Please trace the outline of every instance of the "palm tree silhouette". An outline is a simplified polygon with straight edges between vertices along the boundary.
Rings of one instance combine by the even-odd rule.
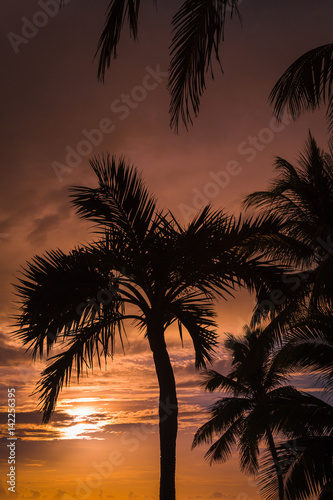
[[[181,119],[186,128],[192,121],[192,116],[197,116],[199,111],[200,99],[206,88],[206,74],[209,70],[213,76],[212,56],[214,56],[220,66],[219,47],[224,35],[224,28],[227,15],[237,14],[240,19],[239,11],[237,7],[241,0],[185,0],[182,5],[172,19],[173,35],[170,51],[171,59],[169,70],[169,78],[168,87],[171,97],[169,110],[170,114],[170,127],[177,131]],[[106,70],[111,66],[111,60],[117,58],[117,50],[123,26],[127,21],[130,34],[134,40],[138,40],[138,24],[140,4],[140,0],[111,0],[107,9],[105,25],[99,40],[95,56],[99,55],[98,74],[98,79],[104,82]],[[153,4],[157,4],[157,0],[153,0]],[[63,0],[59,0],[62,5]]]
[[[244,327],[244,337],[238,338],[229,333],[223,345],[232,358],[232,371],[226,376],[212,370],[207,372],[204,384],[207,391],[224,390],[228,394],[215,402],[210,409],[211,418],[199,428],[194,437],[193,447],[203,443],[211,443],[215,435],[218,439],[211,445],[205,456],[212,462],[225,462],[231,455],[233,447],[237,444],[240,455],[241,470],[255,475],[259,469],[259,443],[264,440],[268,449],[271,475],[275,474],[279,500],[284,500],[284,484],[281,464],[274,435],[282,433],[293,436],[310,433],[314,430],[327,424],[332,416],[332,411],[328,416],[326,412],[329,405],[308,394],[299,391],[292,386],[286,384],[288,369],[275,363],[274,348],[261,328],[254,329]]]
[[[152,352],[159,386],[160,478],[160,500],[171,500],[175,499],[175,461],[178,407],[175,380],[166,345],[165,332],[170,325],[177,324],[181,338],[184,326],[193,340],[196,368],[204,367],[211,359],[216,342],[213,300],[216,296],[228,297],[236,286],[244,285],[264,297],[268,292],[270,283],[281,276],[279,269],[263,263],[244,249],[246,241],[269,229],[274,230],[273,218],[240,221],[207,207],[184,229],[170,212],[166,213],[157,209],[155,200],[145,187],[137,171],[123,160],[102,156],[91,159],[91,165],[98,179],[98,188],[71,187],[72,203],[81,217],[95,223],[100,239],[90,245],[78,248],[68,254],[56,250],[34,258],[25,268],[17,286],[22,309],[16,320],[18,327],[16,334],[30,350],[33,357],[47,355],[60,341],[63,351],[51,359],[51,363],[43,372],[37,389],[44,421],[48,421],[55,408],[60,389],[69,382],[74,368],[79,379],[84,368],[92,368],[96,358],[100,365],[102,357],[113,356],[116,336],[123,340],[125,320],[133,320],[147,339]]]
[[[331,278],[333,271],[333,163],[331,157],[319,148],[314,138],[309,133],[304,152],[300,156],[297,168],[279,156],[276,161],[276,170],[279,175],[272,181],[270,189],[251,193],[244,201],[244,206],[258,208],[261,215],[274,214],[281,218],[279,237],[257,241],[258,249],[267,251],[267,255],[294,269],[285,274],[283,282],[289,286],[290,292],[283,304],[276,306],[276,310],[282,311],[270,327],[278,332],[283,325],[287,325],[286,318],[295,322],[308,313],[313,313],[321,307],[333,307],[333,284]]]
[[[327,105],[326,114],[328,122],[329,130],[333,131],[333,89],[332,85],[333,79],[333,44],[327,44],[312,49],[300,57],[293,63],[287,69],[275,85],[269,97],[270,103],[274,106],[273,111],[277,118],[281,118],[284,111],[287,110],[292,116],[295,121],[302,112],[317,109],[322,103]]]

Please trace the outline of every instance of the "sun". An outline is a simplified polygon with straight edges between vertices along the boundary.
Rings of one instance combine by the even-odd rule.
[[[66,413],[73,417],[72,424],[62,429],[62,435],[61,439],[84,439],[88,440],[93,439],[101,439],[96,437],[92,437],[91,433],[92,434],[97,431],[103,426],[103,422],[92,422],[90,417],[98,412],[93,406],[83,405],[78,404],[70,408],[66,407]]]
[[[71,440],[72,439],[92,439],[86,434],[90,431],[91,431],[95,430],[95,426],[90,424],[82,423],[78,424],[76,424],[66,428],[63,431],[62,439],[67,439]]]
[[[86,406],[77,406],[70,409],[67,409],[67,413],[72,416],[75,417],[75,420],[79,420],[85,417],[87,417],[95,412],[94,408],[93,408]]]

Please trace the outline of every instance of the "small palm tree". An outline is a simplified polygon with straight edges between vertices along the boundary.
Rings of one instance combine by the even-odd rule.
[[[42,374],[38,389],[44,422],[48,421],[55,407],[60,390],[70,382],[72,371],[76,370],[78,380],[84,368],[92,368],[95,360],[100,361],[102,357],[113,356],[116,336],[123,340],[125,322],[132,319],[148,341],[153,356],[160,392],[159,406],[160,456],[160,500],[171,500],[175,499],[175,461],[178,407],[175,380],[165,341],[165,331],[172,324],[178,325],[181,337],[184,326],[193,340],[196,368],[204,367],[211,360],[216,342],[213,297],[230,295],[236,286],[243,285],[263,296],[267,293],[269,283],[281,274],[279,270],[265,264],[245,250],[245,242],[261,232],[274,229],[274,220],[270,218],[243,222],[207,207],[184,229],[172,215],[157,209],[155,200],[145,187],[137,172],[123,160],[107,157],[95,158],[90,162],[98,180],[98,188],[80,187],[71,188],[72,203],[81,217],[94,222],[100,239],[88,246],[78,248],[66,254],[59,250],[52,251],[43,256],[37,256],[26,266],[17,288],[21,304],[16,335],[28,346],[33,357],[42,357],[60,344],[62,352],[54,357]]]
[[[271,323],[271,329],[287,325],[286,319],[295,321],[308,310],[313,312],[322,307],[333,307],[333,284],[331,278],[333,271],[333,164],[331,157],[319,148],[313,137],[309,134],[304,153],[300,157],[298,166],[296,167],[283,158],[277,158],[276,163],[277,178],[271,183],[270,189],[253,193],[246,197],[244,204],[247,208],[252,207],[260,210],[261,215],[274,214],[281,218],[280,233],[279,238],[258,240],[257,244],[261,251],[266,251],[269,256],[278,260],[286,265],[293,265],[293,271],[284,273],[283,283],[290,289],[286,299],[281,305],[276,304],[276,310],[280,311],[284,309],[284,313],[279,315],[277,321]]]
[[[170,127],[178,131],[180,118],[186,128],[192,121],[193,114],[196,118],[199,111],[200,99],[206,89],[206,74],[209,70],[213,76],[212,58],[215,57],[220,67],[219,47],[224,35],[224,28],[227,15],[239,14],[237,6],[240,0],[185,0],[182,5],[172,19],[173,35],[170,51],[171,59],[169,70],[169,79],[168,88],[171,94],[170,109]],[[107,9],[105,25],[99,40],[96,53],[99,57],[98,76],[99,80],[104,81],[106,70],[111,66],[111,60],[117,58],[117,51],[123,26],[127,21],[130,34],[134,40],[138,40],[138,27],[140,0],[111,0]],[[157,0],[152,1],[157,5]],[[62,5],[63,0],[59,0]]]
[[[275,440],[280,433],[293,436],[310,433],[326,425],[332,415],[332,410],[328,418],[326,411],[329,405],[286,384],[287,376],[286,368],[280,367],[275,361],[274,350],[263,330],[246,328],[244,338],[238,338],[229,333],[223,345],[232,358],[232,371],[226,376],[212,370],[207,372],[204,387],[209,391],[220,389],[227,392],[227,395],[216,401],[210,408],[211,419],[199,428],[194,437],[193,447],[203,443],[211,443],[215,435],[218,439],[211,445],[205,456],[212,462],[225,462],[231,455],[233,449],[236,444],[240,454],[240,467],[244,471],[255,475],[259,469],[259,446],[262,440],[267,444],[270,460],[270,465],[276,479],[279,500],[284,500],[284,483],[278,450]]]
[[[293,63],[287,69],[275,85],[269,97],[270,102],[274,105],[273,111],[277,118],[281,118],[284,111],[289,111],[294,119],[298,118],[302,112],[316,109],[322,104],[327,105],[326,115],[328,120],[329,130],[333,131],[333,44],[328,44],[312,49],[300,57]]]

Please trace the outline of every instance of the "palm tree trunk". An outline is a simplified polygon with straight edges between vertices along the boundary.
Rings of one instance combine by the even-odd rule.
[[[176,449],[177,426],[178,414],[178,407],[175,381],[172,367],[164,339],[162,334],[156,342],[155,339],[149,339],[150,345],[152,351],[160,390],[159,405],[159,423],[160,445],[160,500],[175,500],[175,483]]]
[[[279,492],[279,500],[284,500],[284,489],[282,471],[278,457],[274,441],[272,434],[270,430],[266,431],[269,448],[274,462],[277,475]]]

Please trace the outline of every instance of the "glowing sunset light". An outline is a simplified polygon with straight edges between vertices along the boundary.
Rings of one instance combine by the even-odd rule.
[[[73,425],[62,430],[62,435],[60,439],[64,440],[71,439],[83,439],[87,440],[96,439],[101,440],[104,438],[98,438],[87,435],[87,433],[94,431],[100,427],[97,423],[97,425],[95,425],[84,423],[79,423],[74,425]]]
[[[97,413],[94,408],[82,406],[79,406],[68,409],[67,408],[67,413],[68,413],[72,416],[76,417],[76,420],[80,419],[82,417],[87,417],[92,414],[95,413]]]
[[[326,151],[329,137],[324,108],[301,116],[297,122],[277,123],[267,100],[271,89],[288,65],[310,49],[331,41],[333,2],[306,0],[271,2],[238,0],[242,21],[227,18],[225,42],[221,45],[222,76],[216,63],[214,82],[207,74],[207,89],[201,100],[200,112],[187,131],[180,126],[178,135],[169,129],[167,76],[158,77],[158,71],[166,73],[169,67],[170,21],[184,0],[157,1],[158,9],[151,9],[151,2],[142,2],[138,43],[125,36],[126,26],[119,44],[119,60],[113,62],[103,84],[97,81],[97,61],[91,63],[109,3],[129,5],[141,2],[122,1],[18,0],[5,3],[2,16],[3,42],[0,52],[5,67],[2,85],[2,166],[0,214],[1,285],[0,290],[0,391],[1,397],[0,446],[0,500],[141,500],[158,500],[159,462],[159,386],[149,342],[132,318],[139,308],[130,305],[124,338],[116,337],[114,357],[92,363],[83,364],[81,380],[77,380],[78,364],[74,363],[47,424],[43,422],[38,381],[64,348],[57,336],[54,350],[43,349],[43,359],[31,360],[27,346],[14,336],[11,317],[20,314],[13,287],[25,263],[54,249],[66,253],[99,240],[93,222],[77,217],[69,197],[69,186],[98,186],[88,159],[107,152],[136,166],[160,210],[171,211],[182,226],[207,203],[230,214],[243,214],[242,202],[249,193],[266,188],[274,176],[275,157],[286,158],[293,165],[310,129],[322,149]],[[176,320],[167,330],[165,339],[174,374],[178,399],[177,469],[176,476],[177,500],[260,500],[259,484],[240,470],[236,446],[229,461],[210,465],[205,458],[208,442],[191,450],[194,434],[209,418],[208,408],[227,394],[224,390],[211,393],[204,390],[202,372],[196,369],[192,338],[184,326],[181,340]],[[206,367],[225,376],[231,369],[231,358],[224,347],[226,331],[241,336],[243,326],[250,323],[256,299],[247,290],[235,291],[235,298],[216,300],[217,343],[213,362]],[[51,282],[50,301],[37,291],[38,303],[45,305],[46,311],[64,307],[66,323],[70,304],[74,319],[84,303],[107,306],[115,291],[108,259],[103,274],[111,281],[86,292],[91,279],[82,279],[82,297],[68,284],[69,299]],[[7,389],[13,387],[16,391],[17,495],[13,496],[7,491]],[[294,386],[301,391],[325,398],[325,391],[315,379],[296,370]],[[53,12],[61,2],[64,6],[42,26],[47,11]],[[172,413],[172,404],[162,406],[166,423]],[[163,271],[163,251],[156,255],[157,264]],[[152,67],[158,81],[146,69]]]

